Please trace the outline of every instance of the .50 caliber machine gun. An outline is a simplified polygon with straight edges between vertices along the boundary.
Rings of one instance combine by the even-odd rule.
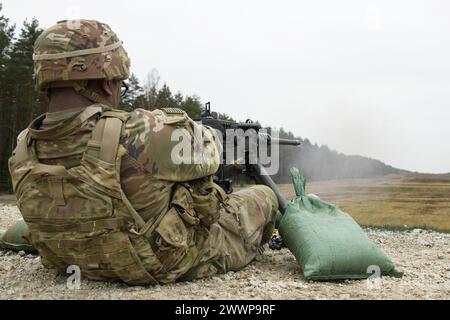
[[[293,140],[273,138],[272,136],[262,131],[262,126],[249,120],[244,123],[238,123],[233,121],[220,119],[218,113],[212,112],[210,103],[208,102],[205,107],[205,111],[201,118],[195,120],[198,122],[214,129],[223,137],[223,161],[216,175],[215,182],[223,188],[228,193],[233,193],[233,182],[232,177],[242,174],[252,179],[257,183],[265,185],[272,189],[275,193],[278,199],[281,213],[283,213],[287,207],[287,201],[282,195],[276,184],[268,174],[266,170],[259,160],[251,161],[251,156],[252,150],[259,150],[261,141],[267,143],[269,148],[275,144],[281,145],[298,146],[302,143],[298,140]],[[231,163],[225,161],[226,157],[227,144],[231,140],[226,136],[232,132],[237,131],[245,134],[242,136],[246,141],[239,141],[238,137],[234,136],[232,140],[236,148],[239,142],[244,143],[244,159],[238,159],[233,155],[234,161]],[[257,139],[246,139],[245,137],[248,132],[255,135]],[[257,143],[257,146],[251,145]]]

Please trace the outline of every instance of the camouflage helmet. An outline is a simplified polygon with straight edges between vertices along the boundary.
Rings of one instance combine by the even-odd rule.
[[[92,20],[67,20],[58,22],[55,26],[46,29],[35,42],[33,60],[34,60],[36,89],[43,91],[52,87],[73,87],[80,89],[80,83],[87,83],[87,80],[99,79],[116,80],[126,80],[129,76],[130,60],[118,37],[107,24]]]

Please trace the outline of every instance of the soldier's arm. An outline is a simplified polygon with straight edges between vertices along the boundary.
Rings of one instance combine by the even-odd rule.
[[[200,126],[191,119],[182,110],[172,109],[155,110],[151,112],[139,109],[132,112],[125,128],[125,145],[130,155],[150,173],[157,179],[178,182],[184,182],[210,176],[217,172],[219,165],[219,153],[213,138],[213,133],[209,128]]]

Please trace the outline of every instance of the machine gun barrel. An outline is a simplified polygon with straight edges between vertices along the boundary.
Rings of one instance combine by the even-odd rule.
[[[281,145],[290,146],[300,146],[301,144],[302,143],[298,140],[282,139],[272,139],[272,143]]]
[[[278,138],[274,138],[271,136],[265,133],[258,133],[260,137],[264,138],[267,141],[272,144],[276,144],[286,146],[299,146],[301,145],[301,141],[299,140],[295,140]]]

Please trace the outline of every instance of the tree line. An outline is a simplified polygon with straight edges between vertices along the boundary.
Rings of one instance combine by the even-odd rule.
[[[0,3],[0,153],[0,191],[11,191],[11,183],[8,168],[8,160],[16,144],[16,139],[19,133],[28,126],[33,119],[47,111],[48,98],[45,94],[34,91],[32,54],[34,43],[43,30],[35,18],[25,21],[20,29],[2,14],[2,4]],[[282,161],[280,173],[274,178],[279,182],[287,182],[289,178],[289,170],[292,165],[299,166],[305,176],[311,180],[316,180],[361,177],[366,177],[398,172],[398,170],[375,160],[359,157],[349,157],[330,150],[327,146],[314,145],[307,140],[296,137],[290,132],[281,129],[281,138],[300,139],[303,143],[301,147],[294,150],[287,148],[281,148],[283,163]],[[185,110],[191,118],[198,118],[204,110],[200,97],[193,95],[184,95],[180,92],[174,93],[166,83],[161,84],[161,79],[156,70],[152,70],[145,81],[141,82],[136,75],[132,74],[128,82],[130,90],[121,103],[120,108],[127,111],[131,111],[138,108],[149,110],[168,107],[173,107]],[[222,118],[231,119],[227,114],[221,114]]]

